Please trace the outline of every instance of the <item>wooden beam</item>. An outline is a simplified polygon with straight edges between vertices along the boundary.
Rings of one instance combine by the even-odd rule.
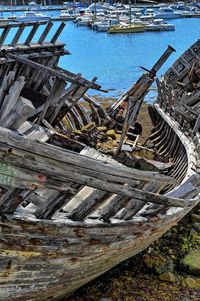
[[[4,125],[4,121],[7,117],[10,112],[15,106],[19,97],[20,94],[25,84],[25,82],[24,77],[19,77],[18,80],[16,80],[10,88],[8,94],[5,98],[1,107],[0,114],[0,125]]]
[[[39,26],[38,22],[37,24],[36,22],[33,26],[33,27],[30,32],[24,43],[26,45],[30,45],[31,42]]]
[[[14,37],[13,38],[13,39],[10,45],[11,47],[15,47],[21,36],[26,26],[26,25],[27,24],[24,23],[20,24],[20,25]]]
[[[51,43],[54,44],[55,44],[57,40],[64,28],[65,26],[65,24],[66,23],[62,22],[54,35],[51,40]]]
[[[9,32],[11,27],[9,26],[5,28],[2,33],[0,37],[0,49],[4,43],[5,40],[8,35]]]
[[[44,118],[47,111],[50,106],[54,103],[58,102],[59,98],[63,92],[66,84],[64,80],[61,80],[57,78],[55,79],[55,83],[52,90],[51,91],[49,96],[48,97],[43,110],[40,115],[37,123],[40,124],[43,118]]]
[[[51,29],[53,25],[53,22],[49,22],[48,24],[47,22],[47,25],[39,38],[38,41],[39,44],[43,44],[43,43]]]
[[[5,57],[6,57],[24,64],[29,66],[35,69],[41,70],[49,72],[49,75],[58,77],[59,78],[72,83],[77,83],[84,86],[88,86],[88,87],[93,89],[100,90],[100,86],[96,84],[81,77],[80,77],[73,73],[65,70],[64,72],[60,67],[58,71],[44,65],[41,65],[33,61],[27,59],[22,56],[18,56],[13,54],[7,53],[6,52]]]

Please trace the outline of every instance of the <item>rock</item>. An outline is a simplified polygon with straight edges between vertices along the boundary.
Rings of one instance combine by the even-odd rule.
[[[185,277],[187,278],[183,279],[182,283],[184,287],[185,286],[191,288],[196,288],[197,287],[197,283],[196,283],[195,279],[194,279],[191,277]]]
[[[161,255],[162,254],[145,254],[143,257],[144,262],[149,270],[156,274],[160,275],[167,272],[173,272],[174,268],[174,264],[172,259],[170,257]]]
[[[174,283],[178,281],[177,277],[172,273],[170,272],[166,272],[162,274],[159,276],[160,281],[161,280],[164,280],[165,281]]]
[[[197,231],[200,231],[200,222],[194,222],[193,224],[193,228]]]
[[[200,222],[200,214],[191,214],[192,223],[193,222]]]
[[[181,259],[180,264],[180,268],[185,271],[188,272],[189,272],[193,275],[200,275],[200,250],[191,250],[186,256]]]

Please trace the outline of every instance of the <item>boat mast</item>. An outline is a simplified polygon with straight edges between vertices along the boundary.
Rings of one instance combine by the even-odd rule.
[[[129,0],[129,23],[131,26],[131,0]]]
[[[96,0],[94,0],[94,21],[96,21]]]

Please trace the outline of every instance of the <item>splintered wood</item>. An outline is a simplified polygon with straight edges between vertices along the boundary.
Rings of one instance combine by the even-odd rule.
[[[83,222],[89,218],[107,222],[114,220],[129,220],[136,216],[164,212],[170,207],[189,207],[192,203],[187,193],[179,195],[161,195],[180,184],[188,169],[187,153],[178,136],[168,124],[151,108],[150,115],[155,126],[150,137],[150,144],[140,145],[138,140],[142,132],[142,126],[137,122],[138,116],[143,100],[155,78],[156,73],[174,50],[169,46],[151,70],[145,74],[117,101],[107,109],[87,93],[89,89],[101,90],[100,85],[96,84],[96,76],[90,81],[77,74],[58,67],[59,56],[66,54],[63,44],[56,42],[64,27],[63,22],[53,36],[50,42],[45,41],[53,25],[49,23],[34,23],[5,26],[1,37],[0,84],[0,183],[1,187],[0,214],[11,214],[19,212],[30,214],[38,219],[53,219],[60,213],[72,221]],[[199,132],[198,88],[194,90],[194,84],[198,85],[196,78],[199,76],[199,70],[192,60],[186,64],[187,58],[183,60],[187,72],[183,72],[184,82],[179,72],[174,72],[179,79],[169,83],[167,77],[157,82],[159,103],[176,118],[179,111],[180,125],[183,123],[189,126],[188,130],[193,129],[193,135]],[[19,26],[10,45],[3,45],[11,27]],[[18,43],[27,25],[32,27],[23,45]],[[32,43],[33,38],[41,25],[46,25],[36,43]],[[196,196],[198,184],[190,184],[190,196]],[[140,157],[140,153],[150,152],[152,161]],[[181,119],[188,107],[190,108],[185,119]]]

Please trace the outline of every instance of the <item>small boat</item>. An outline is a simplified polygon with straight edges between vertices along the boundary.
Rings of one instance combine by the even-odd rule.
[[[74,20],[81,15],[80,14],[78,11],[74,10],[67,9],[69,10],[62,10],[58,18],[59,18],[66,21]]]
[[[180,18],[182,17],[182,13],[180,12],[176,12],[170,7],[161,7],[157,13],[155,13],[155,18],[160,19],[173,19]]]
[[[92,22],[94,18],[93,15],[87,14],[85,15],[81,16],[77,16],[79,17],[75,18],[74,22],[78,25],[76,26],[89,26],[91,22]]]
[[[145,31],[145,27],[146,25],[142,23],[140,24],[132,23],[134,24],[126,24],[113,26],[109,27],[108,32],[108,33],[112,34],[123,33],[138,33],[143,32]]]
[[[115,19],[106,19],[101,21],[95,22],[92,24],[92,29],[96,30],[98,32],[107,32],[108,30],[111,26],[115,26],[120,24],[119,20]]]
[[[162,19],[154,19],[156,20],[152,20],[146,27],[146,30],[149,31],[171,31],[175,30],[175,25],[171,24],[170,24],[166,22]]]
[[[25,14],[24,15],[16,16],[16,20],[19,22],[37,21],[48,21],[51,17],[44,14],[33,11],[27,11],[23,13]]]
[[[2,28],[4,38],[11,32],[11,43],[0,45],[0,224],[0,297],[2,301],[39,301],[44,300],[55,301],[62,300],[80,287],[99,276],[118,264],[143,250],[165,233],[198,204],[200,200],[200,67],[200,41],[195,42],[166,72],[159,80],[156,74],[174,51],[172,47],[168,47],[149,71],[145,68],[145,72],[131,88],[107,109],[93,97],[88,94],[88,90],[103,91],[102,87],[96,83],[96,76],[90,81],[77,74],[59,67],[59,57],[68,54],[64,44],[56,41],[65,26],[64,22],[59,26],[48,43],[46,38],[52,27],[52,22],[48,22],[43,29],[41,24],[35,23],[24,44],[18,43],[26,24],[11,24]],[[156,102],[148,107],[149,119],[152,129],[145,142],[141,143],[140,138],[144,127],[137,121],[142,103],[155,79],[158,92]],[[33,31],[38,40],[33,42]],[[17,30],[13,36],[12,26]]]

